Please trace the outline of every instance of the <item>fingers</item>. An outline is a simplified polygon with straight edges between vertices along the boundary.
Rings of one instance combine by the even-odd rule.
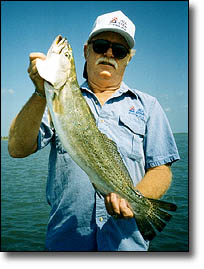
[[[105,198],[105,203],[108,214],[113,215],[116,213],[114,212],[111,200],[111,193],[109,193]]]
[[[37,57],[38,58],[44,60],[46,59],[46,57],[43,53],[33,52],[34,53],[30,53],[29,57],[30,63],[28,68],[27,71],[28,72],[30,77],[34,84],[43,95],[44,93],[44,81],[40,76],[37,69],[36,64]]]
[[[105,198],[105,203],[107,211],[110,215],[116,215],[117,213],[117,216],[126,218],[130,218],[134,217],[133,211],[132,211],[130,206],[126,200],[120,197],[117,194],[113,193],[109,193]]]
[[[32,61],[38,58],[42,59],[43,60],[47,59],[46,58],[46,55],[42,54],[44,53],[37,52],[33,52],[32,54],[31,52],[29,56],[30,60],[31,61]]]
[[[37,70],[36,63],[36,59],[34,59],[30,61],[30,64],[27,70],[27,72],[28,72],[31,79],[31,81],[32,79],[34,83],[37,77],[38,80],[40,78]]]
[[[124,218],[133,218],[134,216],[133,212],[130,207],[126,200],[125,199],[121,199],[120,202],[120,206],[121,214],[122,214]]]
[[[38,58],[44,60],[46,59],[46,57],[43,53],[33,52],[34,53],[30,53],[29,57],[30,61],[30,64],[28,70],[27,70],[29,74],[32,70],[34,74],[35,73],[37,72],[36,63],[36,59]]]
[[[119,206],[119,202],[116,194],[114,193],[109,193],[105,198],[105,203],[107,211],[110,215],[120,214]]]

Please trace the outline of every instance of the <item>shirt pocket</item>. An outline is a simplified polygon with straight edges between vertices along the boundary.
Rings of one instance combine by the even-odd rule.
[[[145,122],[142,120],[135,117],[129,116],[120,115],[119,118],[119,125],[121,128],[123,138],[120,140],[124,141],[120,144],[119,149],[121,153],[131,159],[133,159],[139,162],[144,158],[143,141],[144,141],[145,129]]]

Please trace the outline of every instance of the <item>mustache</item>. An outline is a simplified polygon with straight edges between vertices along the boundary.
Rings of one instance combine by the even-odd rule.
[[[113,65],[116,70],[118,69],[118,65],[116,61],[114,59],[106,57],[102,57],[100,58],[96,61],[96,65],[100,64],[101,63],[107,63],[108,64]]]

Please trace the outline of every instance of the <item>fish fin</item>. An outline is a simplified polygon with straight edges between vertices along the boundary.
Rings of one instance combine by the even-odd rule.
[[[168,211],[176,211],[177,207],[175,204],[169,202],[158,200],[153,199],[149,198],[147,199],[152,202],[155,208],[158,207],[156,208],[160,208],[164,209]]]
[[[49,108],[48,109],[48,113],[47,111],[48,115],[47,113],[48,117],[48,122],[51,128],[54,128],[54,124],[53,123],[51,114]]]
[[[143,198],[143,202],[135,204],[131,204],[132,206],[138,228],[140,231],[145,240],[152,240],[156,235],[156,230],[160,232],[164,229],[167,223],[171,219],[172,215],[165,211],[163,210],[174,211],[175,211],[177,207],[175,204],[163,201],[141,197],[142,200]],[[137,208],[140,206],[144,208],[140,211],[144,213],[139,214],[140,210]]]
[[[92,183],[93,186],[96,192],[100,198],[101,200],[104,196],[105,198],[105,193],[102,192],[98,190],[98,189],[94,183]]]
[[[144,218],[137,218],[136,221],[138,228],[144,239],[147,240],[151,241],[156,235],[156,233],[150,222],[149,223],[148,219]]]
[[[155,208],[155,214],[161,218],[159,219],[161,219],[167,222],[170,221],[171,217],[172,219],[172,215],[164,211],[159,209],[158,207],[156,210]]]
[[[150,220],[150,221],[155,228],[160,232],[163,230],[166,225],[166,223],[161,220],[157,215],[153,214]]]

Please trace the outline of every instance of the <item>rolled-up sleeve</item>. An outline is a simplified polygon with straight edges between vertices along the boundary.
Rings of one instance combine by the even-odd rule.
[[[166,115],[158,102],[156,98],[154,98],[151,108],[149,112],[149,116],[146,127],[146,134],[144,138],[144,147],[146,163],[146,169],[153,167],[162,165],[173,162],[180,159],[175,140]]]
[[[43,148],[49,144],[53,136],[54,132],[52,128],[50,126],[48,119],[48,110],[46,109],[43,116],[39,131],[38,136],[38,140],[37,138],[38,145],[37,150],[39,150]]]

